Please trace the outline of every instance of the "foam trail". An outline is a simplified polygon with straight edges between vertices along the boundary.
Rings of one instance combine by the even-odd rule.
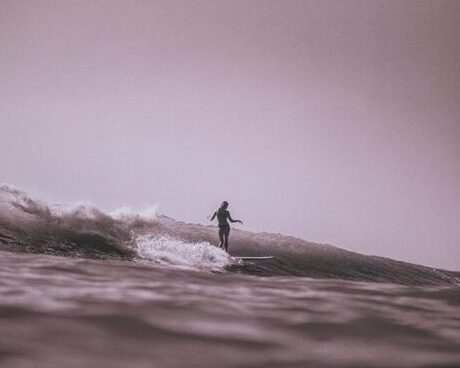
[[[183,266],[187,266],[200,269],[207,268],[222,268],[231,263],[230,258],[226,252],[212,245],[208,242],[198,242],[194,243],[186,242],[182,240],[163,235],[137,235],[134,240],[138,256],[143,259],[154,261],[158,263]]]

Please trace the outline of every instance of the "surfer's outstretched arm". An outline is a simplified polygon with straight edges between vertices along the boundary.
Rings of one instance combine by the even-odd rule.
[[[214,213],[210,219],[210,221],[213,221],[216,216],[216,212],[214,212]]]
[[[243,226],[243,222],[240,220],[236,220],[232,219],[232,218],[229,212],[228,213],[228,218],[231,223],[237,223],[235,222],[242,224]]]

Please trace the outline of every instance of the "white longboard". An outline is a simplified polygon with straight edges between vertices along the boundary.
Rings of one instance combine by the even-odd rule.
[[[231,257],[237,260],[265,260],[272,259],[275,257],[273,256],[249,256],[245,257]]]

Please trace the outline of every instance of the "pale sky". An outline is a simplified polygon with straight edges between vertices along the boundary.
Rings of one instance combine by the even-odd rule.
[[[378,255],[460,271],[460,1],[95,1],[0,1],[0,182],[11,184],[49,201],[62,203],[85,201],[109,209],[125,206],[140,209],[158,204],[161,212],[182,221],[206,223],[206,218],[225,198],[233,216],[245,221],[244,230],[279,232],[313,241],[333,244],[361,253]]]

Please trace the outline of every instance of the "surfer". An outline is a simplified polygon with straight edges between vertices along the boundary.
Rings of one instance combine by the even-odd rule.
[[[230,231],[230,226],[228,220],[232,223],[238,222],[243,225],[243,222],[240,220],[235,220],[231,218],[230,212],[227,210],[228,206],[228,201],[223,201],[221,205],[217,211],[215,211],[210,220],[212,222],[217,215],[219,230],[219,240],[220,238],[219,248],[223,248],[228,253],[228,239]]]

